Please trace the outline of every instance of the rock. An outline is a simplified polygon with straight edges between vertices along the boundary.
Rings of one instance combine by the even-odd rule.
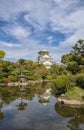
[[[69,100],[61,98],[57,98],[58,102],[61,102],[63,104],[73,106],[84,106],[84,102],[79,101],[75,100]]]

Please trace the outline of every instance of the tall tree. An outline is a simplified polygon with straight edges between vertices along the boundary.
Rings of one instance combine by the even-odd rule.
[[[84,66],[84,40],[80,40],[82,39],[78,40],[72,48],[72,51],[68,54],[62,56],[62,61],[61,59],[62,63],[64,63],[66,65],[68,70],[72,72],[72,74],[75,74],[80,71],[81,67]]]
[[[80,39],[76,42],[76,44],[71,48],[73,48],[72,52],[76,54],[80,55],[84,54],[84,40]]]

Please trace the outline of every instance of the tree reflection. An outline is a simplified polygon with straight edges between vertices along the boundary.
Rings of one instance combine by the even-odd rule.
[[[83,130],[81,126],[83,125],[84,128],[84,108],[72,108],[67,106],[61,105],[63,104],[56,103],[55,108],[56,112],[60,115],[66,118],[70,118],[69,119],[67,126],[68,128],[69,126],[70,130]]]
[[[26,104],[23,100],[22,102],[22,98],[21,101],[17,106],[17,109],[21,111],[25,110],[27,106],[27,102]]]
[[[5,87],[0,87],[0,97],[4,104],[10,104],[12,101],[16,100],[19,95],[18,94],[18,90],[19,92],[18,87],[4,86]]]
[[[3,102],[1,102],[0,105],[0,120],[3,120],[4,116],[3,111],[2,113]]]
[[[0,111],[0,120],[3,120],[4,119],[4,115],[3,112]]]
[[[16,104],[18,110],[22,111],[26,109],[27,105],[28,104],[24,102],[23,99],[25,94],[26,88],[26,86],[23,85],[19,86],[19,88],[20,92],[19,90],[20,94],[19,97],[20,95],[20,102],[17,106]]]

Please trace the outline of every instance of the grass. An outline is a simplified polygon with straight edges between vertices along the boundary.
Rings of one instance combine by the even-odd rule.
[[[79,87],[73,87],[73,88],[68,90],[66,93],[66,97],[69,99],[77,100],[82,101],[84,101],[84,89],[83,89]]]

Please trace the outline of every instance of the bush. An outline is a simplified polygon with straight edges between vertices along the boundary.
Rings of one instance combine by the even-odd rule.
[[[12,82],[18,81],[18,77],[14,75],[9,75],[8,78],[9,81]]]
[[[75,86],[75,78],[72,76],[71,75],[69,76],[63,75],[65,76],[61,76],[57,77],[56,81],[56,85],[58,88],[62,88],[63,87],[64,88],[65,86],[66,89],[71,88]]]
[[[76,85],[82,88],[84,88],[84,74],[80,73],[82,74],[78,74],[76,77]]]
[[[48,75],[47,74],[46,79],[51,80],[52,80],[52,75]]]

